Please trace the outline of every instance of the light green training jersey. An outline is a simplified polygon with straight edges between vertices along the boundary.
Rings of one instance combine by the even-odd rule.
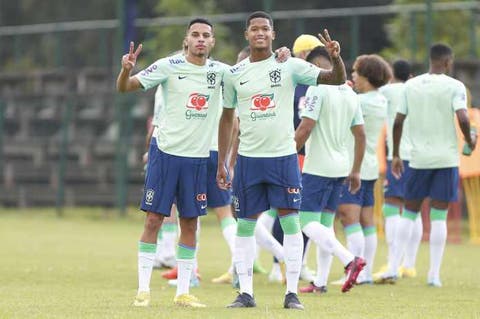
[[[410,166],[417,169],[431,169],[455,167],[459,165],[459,158],[456,131],[454,120],[455,111],[466,108],[466,89],[463,83],[444,74],[430,74],[426,73],[406,81],[405,94],[405,102],[398,111],[406,115],[410,122],[408,127],[408,131],[412,145]]]
[[[306,151],[303,172],[314,175],[331,178],[348,176],[351,169],[348,139],[352,137],[351,127],[364,124],[360,103],[356,93],[347,85],[334,86],[332,85],[320,85],[315,87],[313,86],[308,88],[305,99],[305,107],[302,113],[302,118],[308,118],[316,121],[316,124],[311,133],[309,138],[306,143]]]
[[[296,154],[294,138],[293,114],[294,110],[293,105],[294,89],[297,84],[316,85],[320,69],[312,64],[297,58],[290,58],[285,62],[281,63],[277,62],[273,54],[270,58],[257,62],[250,62],[250,59],[246,59],[235,65],[225,74],[224,107],[229,108],[238,108],[240,123],[240,134],[239,155],[251,157],[276,157]]]
[[[163,97],[165,102],[163,108],[161,108],[159,125],[155,136],[159,149],[166,153],[178,156],[189,157],[209,157],[209,151],[212,141],[212,135],[218,122],[219,95],[221,91],[221,84],[226,68],[224,64],[215,61],[207,60],[206,65],[200,66],[189,63],[182,54],[160,59],[144,70],[136,75],[144,89],[147,90],[161,83]]]
[[[362,180],[374,180],[378,178],[379,174],[379,168],[377,154],[376,152],[380,134],[387,117],[387,100],[377,89],[366,93],[358,94],[362,111],[364,122],[364,127],[366,138],[366,147],[364,156],[361,167],[360,176]],[[350,137],[350,163],[353,164],[354,145],[354,141],[353,137]]]
[[[387,146],[388,150],[387,159],[392,161],[393,149],[393,126],[395,118],[397,114],[398,109],[404,102],[405,96],[404,98],[405,83],[392,83],[384,86],[379,89],[380,93],[386,97],[388,102],[387,131]],[[400,145],[400,157],[404,160],[410,161],[411,157],[411,144],[410,139],[408,133],[408,125],[409,121],[407,117],[404,122],[404,128]]]
[[[160,112],[164,104],[164,101],[162,92],[163,90],[162,85],[158,85],[155,93],[154,102],[154,110],[153,114],[152,125],[157,128],[160,124]]]

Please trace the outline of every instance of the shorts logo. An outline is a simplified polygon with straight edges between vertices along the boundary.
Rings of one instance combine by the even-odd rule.
[[[239,204],[239,202],[238,197],[234,196],[232,196],[232,201],[234,208],[235,211],[238,212],[240,211]]]
[[[153,189],[149,189],[146,191],[145,198],[145,204],[149,205],[153,205],[152,204],[154,198],[154,195],[155,193]]]
[[[196,200],[199,201],[206,201],[207,199],[207,195],[205,193],[201,193],[196,195]]]
[[[300,194],[300,188],[296,188],[290,187],[288,188],[287,189],[287,193],[290,194]]]
[[[293,201],[295,203],[300,201],[302,199],[300,198],[294,198]]]
[[[273,100],[274,98],[274,94],[258,94],[251,97],[251,105],[250,110],[255,111],[266,111],[266,110],[271,108],[275,108],[275,104]]]

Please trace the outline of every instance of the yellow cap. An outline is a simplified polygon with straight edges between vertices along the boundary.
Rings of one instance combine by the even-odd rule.
[[[317,37],[311,35],[305,34],[301,34],[295,41],[293,45],[293,52],[296,56],[299,52],[308,50],[312,50],[317,47],[320,46],[324,46]]]

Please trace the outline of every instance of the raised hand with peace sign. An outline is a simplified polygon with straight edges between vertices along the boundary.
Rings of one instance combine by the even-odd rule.
[[[340,55],[340,45],[338,41],[331,40],[330,36],[327,29],[324,29],[323,34],[323,36],[320,32],[318,35],[319,39],[324,46],[330,57],[334,58],[338,58]]]
[[[128,54],[123,55],[121,63],[122,63],[122,68],[128,71],[131,71],[134,67],[136,63],[137,58],[140,53],[142,49],[142,44],[139,44],[139,45],[135,51],[134,50],[134,43],[133,40],[130,44],[129,50]]]

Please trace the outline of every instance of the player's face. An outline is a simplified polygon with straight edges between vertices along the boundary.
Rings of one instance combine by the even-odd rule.
[[[209,54],[215,43],[212,29],[209,25],[202,23],[196,23],[191,25],[189,29],[185,38],[184,43],[187,47],[187,55],[190,54],[194,56],[203,57],[203,56],[208,57]]]
[[[355,91],[356,91],[359,93],[361,93],[366,92],[366,91],[368,87],[368,79],[365,77],[358,74],[356,70],[356,64],[354,64],[352,74],[352,79]]]
[[[272,42],[275,38],[275,34],[269,20],[265,18],[255,18],[250,21],[249,25],[245,33],[245,37],[249,44],[252,49],[271,49]]]

